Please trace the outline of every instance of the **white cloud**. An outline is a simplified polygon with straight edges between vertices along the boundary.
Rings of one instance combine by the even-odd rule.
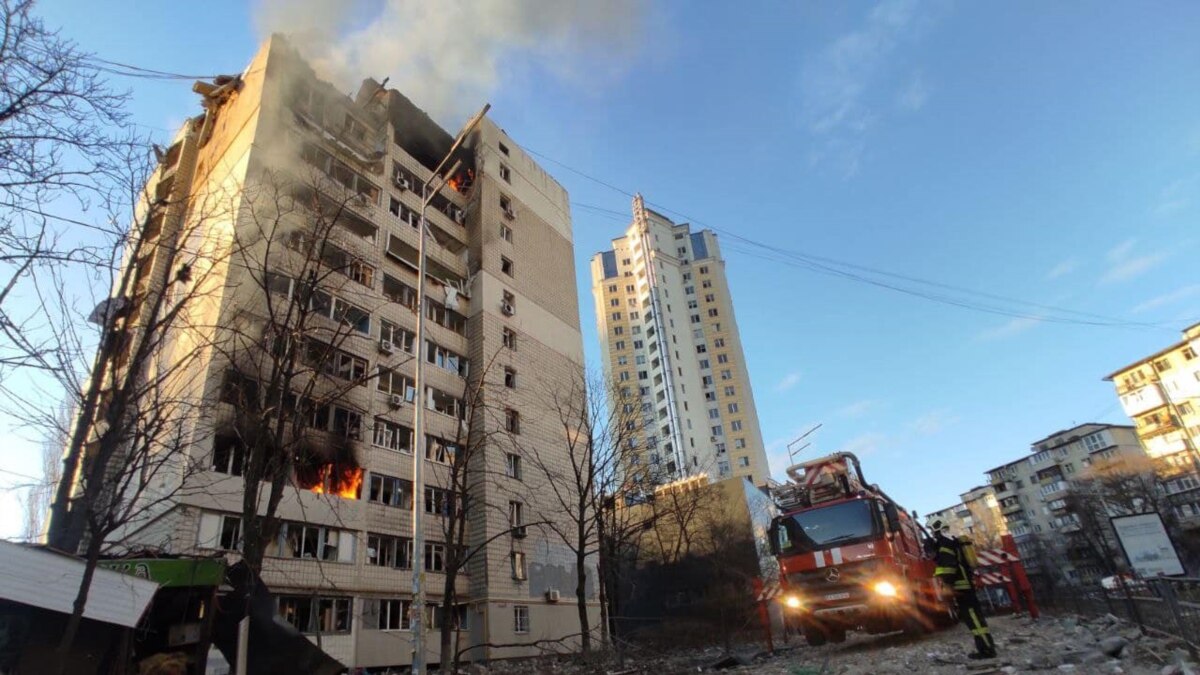
[[[878,81],[888,81],[880,74],[895,60],[894,53],[903,42],[915,38],[929,22],[928,12],[915,0],[884,0],[869,13],[862,25],[834,40],[804,65],[801,72],[801,90],[804,102],[802,116],[815,144],[808,157],[812,164],[830,163],[848,177],[857,172],[866,148],[865,135],[878,122],[879,114],[868,101],[871,87]],[[898,105],[913,112],[924,105],[930,87],[919,73],[898,96]]]
[[[802,376],[799,371],[793,371],[784,376],[778,384],[776,385],[775,390],[780,393],[786,392],[796,386],[800,381]]]
[[[1194,285],[1185,286],[1175,290],[1149,299],[1139,304],[1132,309],[1132,313],[1139,314],[1173,304],[1200,294],[1200,284],[1192,284]]]
[[[1079,265],[1078,259],[1072,257],[1061,261],[1048,271],[1046,275],[1046,280],[1051,280],[1059,278],[1071,273],[1077,269]]]
[[[976,339],[983,340],[995,340],[1012,337],[1019,334],[1023,333],[1041,323],[1042,319],[1035,317],[1016,317],[998,326],[983,330],[976,335]]]
[[[1195,174],[1190,176],[1173,181],[1162,189],[1152,210],[1156,215],[1168,215],[1182,211],[1191,205],[1193,197],[1200,188],[1200,174]]]
[[[1135,238],[1130,238],[1121,242],[1108,251],[1107,256],[1109,268],[1099,280],[1099,284],[1108,284],[1127,281],[1143,274],[1151,269],[1170,256],[1168,251],[1133,254],[1139,241]]]
[[[839,416],[849,418],[855,418],[860,417],[877,406],[878,402],[871,399],[863,399],[851,403],[838,409],[835,413]]]
[[[898,95],[897,104],[903,111],[913,112],[920,111],[925,105],[931,93],[930,88],[922,72],[917,71],[910,79],[905,87]]]
[[[948,410],[944,408],[931,411],[915,419],[910,425],[913,431],[918,434],[927,436],[939,433],[946,428],[956,423],[960,419]]]
[[[860,457],[860,458],[876,452],[884,446],[888,440],[888,436],[882,433],[873,431],[871,432],[866,432],[851,438],[840,446],[838,450],[851,452]]]

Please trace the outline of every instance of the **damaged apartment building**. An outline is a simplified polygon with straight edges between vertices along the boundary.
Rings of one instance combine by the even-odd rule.
[[[379,672],[411,663],[411,568],[423,558],[429,603],[442,599],[446,514],[456,508],[446,495],[447,466],[465,442],[482,445],[472,469],[487,477],[472,484],[466,546],[478,550],[457,581],[457,644],[471,660],[533,655],[532,643],[578,634],[573,556],[551,533],[523,522],[556,517],[529,484],[519,447],[538,447],[544,459],[563,445],[561,428],[539,422],[546,391],[569,391],[584,367],[567,192],[486,117],[467,137],[427,210],[426,345],[415,345],[421,193],[454,138],[399,92],[367,79],[353,98],[320,80],[283,37],[268,40],[241,76],[197,85],[208,113],[188,121],[161,157],[146,191],[167,206],[167,227],[146,229],[145,237],[161,237],[154,248],[193,247],[209,289],[191,310],[189,325],[160,348],[159,359],[193,358],[186,390],[209,412],[185,430],[187,456],[200,470],[185,473],[152,518],[123,534],[128,545],[184,554],[240,556],[245,532],[241,522],[246,466],[243,395],[266,385],[245,363],[230,334],[257,341],[267,358],[283,339],[299,341],[302,358],[318,375],[311,391],[285,393],[282,405],[301,407],[314,396],[327,397],[307,410],[289,486],[278,506],[280,533],[266,545],[261,577],[276,595],[278,613],[347,667]],[[292,199],[287,219],[315,218],[303,209],[317,203],[336,221],[320,252],[324,272],[297,278],[291,271],[306,230],[264,229],[261,207]],[[260,327],[300,292],[317,315],[306,335],[271,335]],[[413,495],[413,406],[425,406],[425,494]],[[414,556],[411,544],[413,499],[424,506],[424,556]],[[438,662],[438,629],[427,629],[426,660]],[[425,392],[413,390],[415,359],[425,359]],[[238,240],[248,263],[221,257]]]

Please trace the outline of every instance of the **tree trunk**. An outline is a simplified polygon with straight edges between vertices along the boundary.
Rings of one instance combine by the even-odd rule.
[[[586,583],[586,549],[581,545],[576,555],[576,565],[577,569],[576,578],[576,595],[581,637],[581,652],[585,654],[590,651],[591,643],[590,627],[587,612]]]
[[[87,601],[102,545],[102,538],[93,536],[88,542],[85,561],[85,566],[79,589],[74,600],[72,613],[69,618],[57,650],[58,667],[56,672],[63,673],[67,664],[69,652],[79,631]]]

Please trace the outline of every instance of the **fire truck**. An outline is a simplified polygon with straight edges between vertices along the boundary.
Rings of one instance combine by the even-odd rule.
[[[780,565],[783,603],[788,626],[801,630],[810,646],[845,641],[847,631],[859,630],[874,634],[903,631],[919,634],[956,621],[952,591],[933,579],[934,561],[925,550],[925,532],[916,520],[876,486],[867,483],[856,455],[842,451],[788,468],[789,481],[774,491],[781,515],[773,519],[770,532],[772,550]]]

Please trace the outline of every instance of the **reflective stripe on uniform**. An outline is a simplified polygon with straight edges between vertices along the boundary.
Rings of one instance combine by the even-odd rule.
[[[967,610],[971,621],[972,627],[971,631],[973,635],[981,636],[988,635],[989,632],[987,627],[983,623],[973,608],[972,608]]]
[[[972,588],[970,581],[960,579],[954,582],[953,587],[956,590],[966,590]]]
[[[935,568],[934,572],[934,576],[952,575],[957,573],[956,568],[950,567],[942,567],[940,566]]]

